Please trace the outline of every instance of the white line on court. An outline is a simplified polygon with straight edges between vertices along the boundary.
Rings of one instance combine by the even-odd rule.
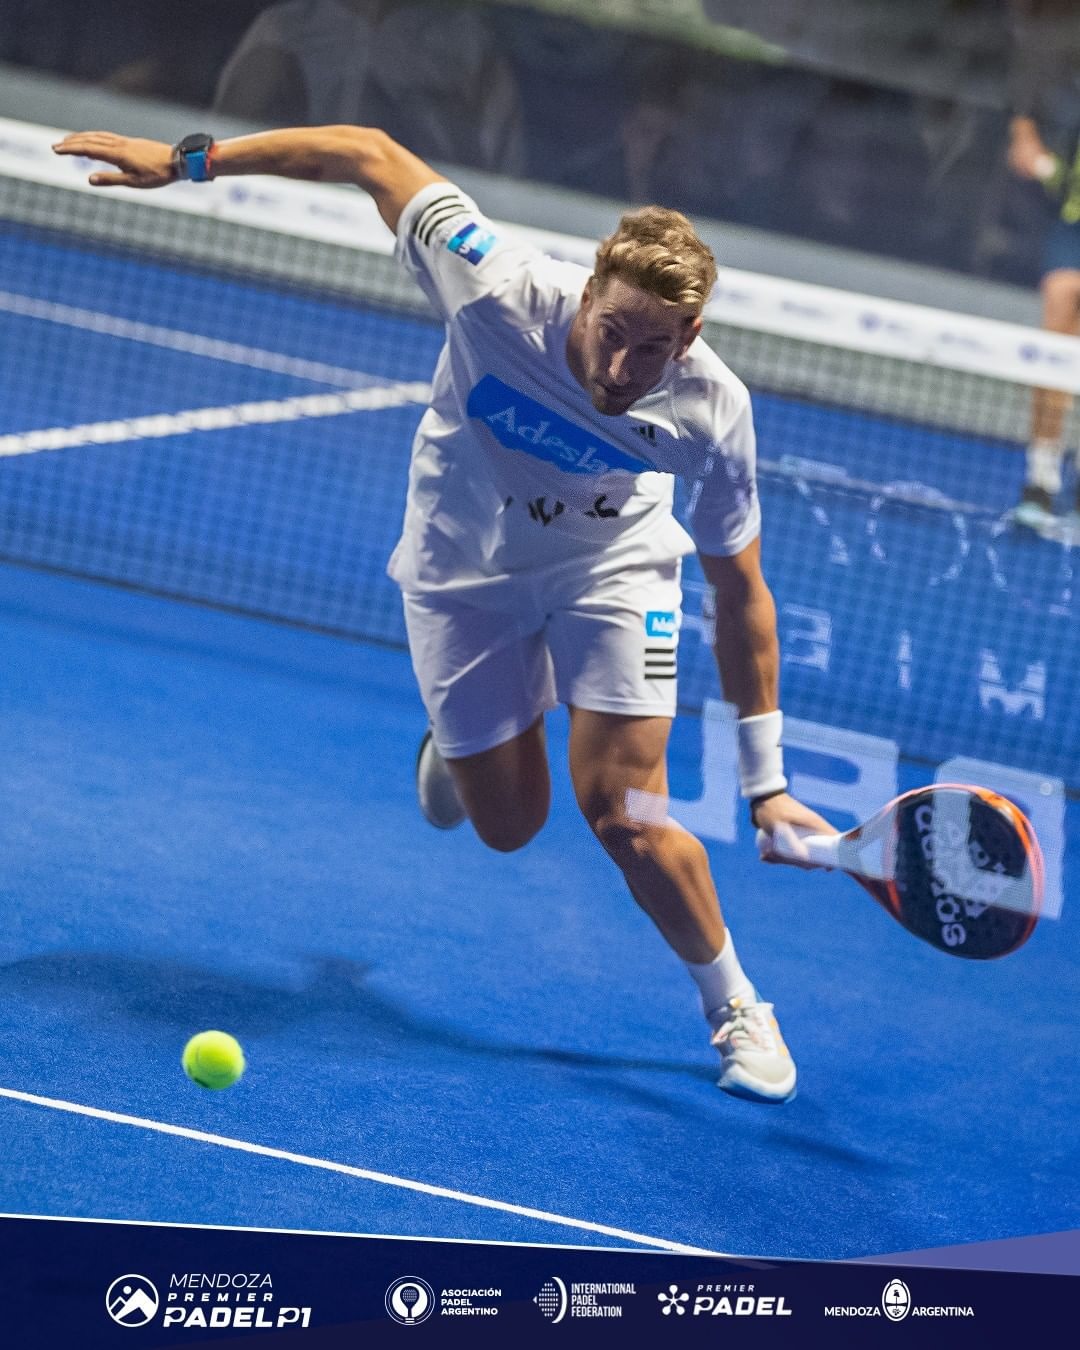
[[[719,1253],[613,1227],[488,1198],[336,1162],[312,1157],[197,1130],[41,1096],[7,1088],[0,1088],[0,1096],[25,1103],[195,1141],[341,1174],[365,1180],[558,1225],[621,1239],[662,1250],[695,1255],[725,1255]]]
[[[329,384],[350,387],[369,382],[371,377],[361,372],[182,331],[121,318],[117,316],[0,290],[0,312],[56,323],[106,336],[124,339],[197,356]]]
[[[359,411],[373,411],[429,401],[430,385],[422,382],[381,382],[362,389],[199,408],[71,426],[64,426],[0,435],[0,458],[91,445],[104,445],[234,428],[239,426],[262,425],[341,415]]]

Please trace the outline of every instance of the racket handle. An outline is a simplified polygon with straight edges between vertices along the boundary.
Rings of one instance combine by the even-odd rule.
[[[757,831],[757,845],[760,853],[770,853],[783,859],[828,868],[840,868],[839,846],[842,835],[827,835],[817,834],[797,828],[787,827],[772,835],[762,830]],[[804,852],[798,851],[795,840]]]

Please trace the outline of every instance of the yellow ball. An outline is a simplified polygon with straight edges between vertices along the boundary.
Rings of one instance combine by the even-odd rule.
[[[234,1037],[220,1030],[207,1030],[193,1036],[185,1046],[181,1060],[184,1071],[193,1082],[207,1089],[220,1090],[233,1085],[244,1074],[245,1060],[242,1048]]]

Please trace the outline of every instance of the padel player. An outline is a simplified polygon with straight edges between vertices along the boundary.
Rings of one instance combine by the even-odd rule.
[[[640,904],[695,979],[721,1062],[720,1086],[732,1094],[768,1103],[792,1098],[797,1074],[772,1013],[743,970],[723,922],[705,850],[689,831],[626,806],[630,789],[647,802],[667,798],[666,748],[675,707],[681,558],[696,547],[716,597],[715,647],[724,694],[737,708],[740,787],[756,824],[767,831],[833,828],[787,794],[782,761],[775,606],[760,569],[754,436],[748,391],[700,338],[702,310],[717,275],[713,257],[681,214],[654,206],[630,213],[598,250],[594,270],[556,261],[495,228],[462,191],[380,131],[343,126],[275,131],[224,141],[193,135],[176,146],[94,132],[67,136],[56,149],[111,163],[118,172],[92,174],[95,185],[162,186],[177,179],[259,173],[356,184],[370,193],[397,239],[397,258],[419,283],[447,326],[430,403],[415,436],[404,526],[388,570],[402,590],[412,661],[431,723],[416,765],[421,806],[431,823],[448,829],[468,817],[482,841],[500,852],[521,848],[542,828],[551,796],[543,716],[560,701],[570,708],[570,772],[580,809]],[[689,484],[689,536],[672,513],[673,474]]]

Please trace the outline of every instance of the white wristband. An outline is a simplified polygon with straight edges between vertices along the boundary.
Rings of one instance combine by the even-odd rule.
[[[787,788],[787,779],[783,773],[782,734],[782,714],[779,710],[738,719],[737,727],[738,763],[741,797],[748,799],[783,791]]]

